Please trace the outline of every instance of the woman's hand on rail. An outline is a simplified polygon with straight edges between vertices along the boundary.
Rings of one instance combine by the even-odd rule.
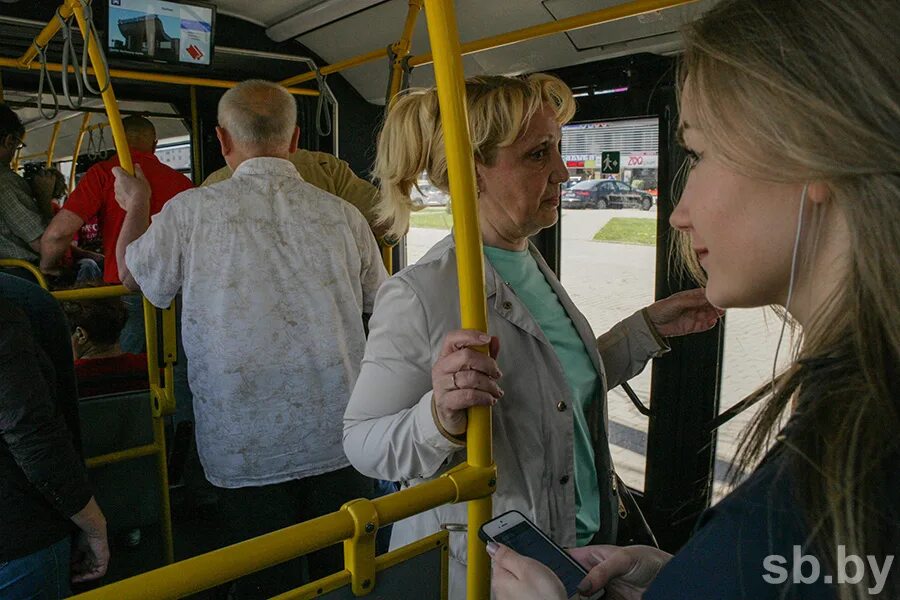
[[[588,575],[579,586],[579,591],[583,596],[590,597],[601,589],[607,590],[603,600],[640,600],[644,592],[672,556],[664,551],[648,546],[635,546],[621,547],[609,545],[597,545],[569,549],[568,552],[588,571]]]
[[[492,558],[492,589],[496,600],[566,600],[565,588],[560,580],[548,567],[537,561],[519,554],[504,545],[489,543],[487,549]]]
[[[714,327],[720,317],[726,312],[710,304],[706,298],[705,288],[698,288],[677,293],[654,303],[646,308],[647,315],[661,337],[672,337],[686,335],[706,331]]]
[[[501,373],[495,360],[499,350],[499,340],[476,330],[456,330],[447,334],[444,339],[440,356],[432,370],[433,401],[440,424],[451,435],[461,435],[466,429],[466,409],[472,406],[484,405],[489,406],[495,404],[504,394],[498,384]],[[489,345],[489,355],[475,349],[475,347]]]
[[[112,171],[115,177],[115,183],[114,188],[116,200],[120,207],[127,212],[130,212],[134,207],[148,205],[151,194],[151,189],[149,183],[143,173],[140,165],[134,164],[135,174],[133,177],[120,167],[113,167]]]

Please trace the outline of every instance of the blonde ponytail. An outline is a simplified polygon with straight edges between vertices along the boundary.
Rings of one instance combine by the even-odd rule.
[[[433,90],[412,90],[399,98],[389,112],[379,136],[378,141],[374,175],[379,180],[381,199],[376,208],[377,224],[390,226],[385,237],[398,239],[404,235],[408,228],[410,212],[423,208],[411,200],[410,194],[420,174],[426,171],[431,172],[428,162],[433,153],[432,148],[436,136],[437,98]]]

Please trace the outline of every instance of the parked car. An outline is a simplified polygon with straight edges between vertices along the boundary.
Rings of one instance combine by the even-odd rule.
[[[578,183],[562,194],[562,208],[592,208],[596,209],[617,208],[639,208],[643,210],[650,210],[653,205],[653,197],[648,193],[635,190],[625,183],[613,180],[588,180]]]
[[[413,201],[418,202],[426,206],[447,206],[449,199],[448,195],[430,183],[419,183],[411,189],[410,197]]]
[[[571,189],[575,185],[582,181],[583,177],[581,176],[572,176],[565,182],[562,185],[563,190]]]

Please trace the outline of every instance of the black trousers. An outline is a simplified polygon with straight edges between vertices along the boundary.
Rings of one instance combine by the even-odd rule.
[[[339,510],[344,503],[355,498],[372,498],[374,494],[374,481],[350,467],[332,472],[273,485],[232,489],[216,488],[221,526],[229,545]],[[343,569],[343,545],[338,544],[239,579],[230,586],[228,598],[253,599],[270,597],[339,571]]]

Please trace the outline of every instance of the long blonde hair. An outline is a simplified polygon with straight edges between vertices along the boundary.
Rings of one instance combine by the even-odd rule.
[[[739,469],[753,467],[766,452],[793,396],[800,399],[793,423],[780,437],[775,449],[788,463],[798,505],[810,529],[811,540],[835,568],[838,545],[843,545],[847,554],[884,556],[896,552],[897,527],[890,489],[895,485],[900,448],[900,180],[900,82],[896,70],[900,61],[894,28],[900,20],[900,4],[878,0],[725,0],[686,28],[680,87],[689,81],[698,125],[725,166],[752,177],[781,183],[819,181],[827,183],[833,202],[846,218],[852,242],[842,283],[803,334],[803,343],[794,362],[773,382],[753,394],[766,402],[743,437],[738,453]],[[842,584],[838,589],[841,600],[868,598],[869,574],[858,585]],[[885,597],[900,593],[896,574],[888,580]],[[807,259],[815,250],[811,243],[800,249]]]
[[[374,174],[380,183],[381,197],[376,209],[378,223],[390,226],[387,236],[398,238],[407,232],[410,212],[422,208],[410,200],[410,194],[420,174],[427,172],[428,179],[439,189],[449,193],[449,184],[441,121],[436,88],[409,89],[392,107],[380,132]],[[553,108],[558,123],[565,124],[575,113],[575,103],[571,91],[566,84],[554,76],[538,73],[520,77],[494,76],[477,76],[466,80],[466,100],[470,134],[476,163],[492,165],[498,149],[510,145],[527,129],[530,119],[545,103]]]

